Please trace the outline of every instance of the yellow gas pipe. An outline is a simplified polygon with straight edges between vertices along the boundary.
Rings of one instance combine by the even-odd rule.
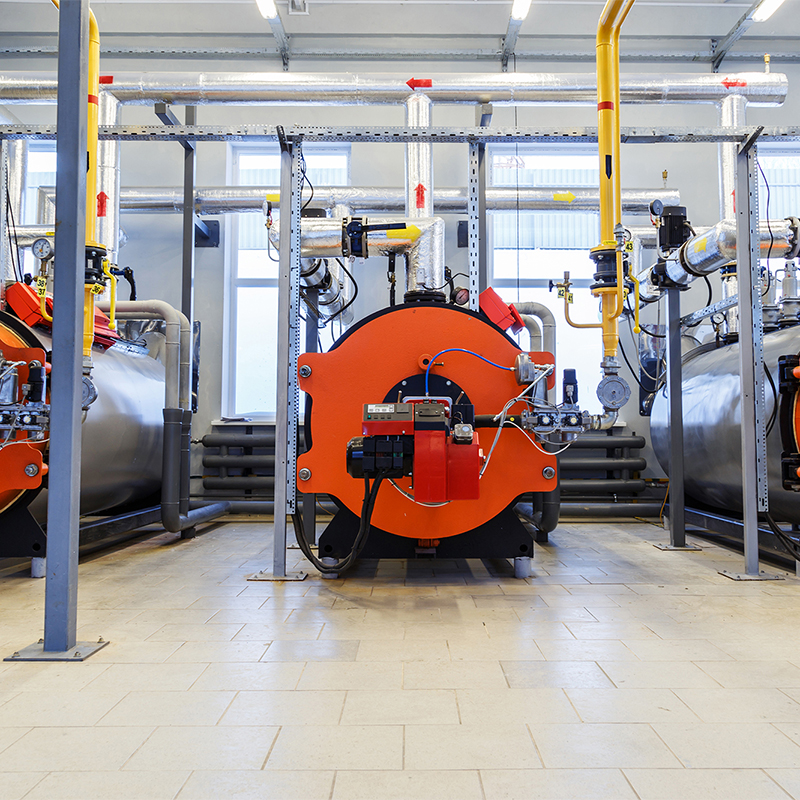
[[[592,294],[601,299],[601,323],[575,323],[566,315],[568,323],[574,327],[587,328],[601,328],[603,332],[604,356],[616,358],[619,338],[618,318],[623,312],[625,296],[621,228],[622,207],[621,202],[621,185],[619,179],[620,145],[619,37],[621,27],[635,0],[607,0],[598,23],[596,47],[598,114],[598,146],[600,162],[600,245],[591,252],[615,251],[616,263],[616,286],[599,287],[592,290]],[[565,293],[565,310],[567,305],[568,289]]]
[[[94,13],[90,9],[89,20],[87,144],[88,168],[86,178],[86,247],[105,253],[105,248],[96,241],[97,217],[97,166],[100,69],[100,50],[99,27]],[[84,291],[84,315],[83,348],[84,364],[90,362],[94,335],[94,317],[95,283],[86,283]],[[52,0],[55,7],[59,9],[59,0]]]

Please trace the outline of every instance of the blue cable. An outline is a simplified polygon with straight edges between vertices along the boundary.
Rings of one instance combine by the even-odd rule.
[[[462,352],[472,355],[493,366],[502,370],[513,371],[515,367],[508,367],[500,365],[473,351],[461,348],[448,348],[437,353],[429,362],[426,369],[425,378],[425,395],[429,397],[429,372],[435,361],[440,356],[449,352]]]

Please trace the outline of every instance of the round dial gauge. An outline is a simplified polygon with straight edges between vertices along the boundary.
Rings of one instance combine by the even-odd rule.
[[[721,325],[725,321],[725,317],[724,313],[720,312],[715,312],[711,317],[711,322],[716,325]]]
[[[49,240],[45,238],[40,238],[35,240],[32,246],[32,251],[35,257],[40,260],[45,260],[49,259],[53,252],[52,246]]]

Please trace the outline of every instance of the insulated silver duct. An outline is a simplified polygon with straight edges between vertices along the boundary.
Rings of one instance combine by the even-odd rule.
[[[408,256],[406,292],[427,291],[444,286],[444,223],[441,218],[413,219],[390,217],[371,217],[364,220],[364,225],[404,223],[407,227],[397,230],[373,231],[366,234],[369,256],[395,254]],[[343,253],[342,221],[338,219],[305,218],[301,225],[301,259],[327,258],[332,259],[341,258]],[[270,229],[269,235],[276,248],[280,241],[280,220],[276,220]]]
[[[693,237],[667,259],[666,270],[668,276],[676,283],[688,284],[696,277],[706,276],[736,260],[737,244],[737,225],[735,219],[727,219],[721,221],[707,231]],[[797,220],[783,220],[759,221],[760,249],[760,258],[774,257],[778,258],[787,256],[796,251],[798,242]]]
[[[735,219],[735,187],[737,154],[739,146],[737,142],[722,142],[718,144],[719,166],[720,219]],[[746,123],[747,99],[740,95],[733,95],[723,99],[719,105],[719,126],[724,127],[743,127]]]
[[[487,209],[491,211],[532,211],[597,212],[599,208],[599,190],[591,188],[520,188],[518,193],[515,188],[486,188]],[[394,212],[404,213],[406,199],[405,190],[393,187],[315,187],[314,196],[308,208],[334,209],[342,205],[347,213],[342,215]],[[250,212],[261,212],[267,199],[276,205],[279,200],[279,187],[259,186],[201,187],[196,189],[195,204],[198,213],[209,215]],[[129,187],[121,190],[120,210],[140,213],[159,212],[183,212],[183,190],[178,188],[146,187]],[[680,204],[679,191],[671,189],[628,189],[622,191],[623,213],[631,215],[649,215],[649,203],[657,198],[666,206]],[[459,188],[435,189],[433,203],[438,213],[467,213],[467,190]],[[42,188],[54,203],[55,187]]]
[[[410,142],[405,144],[405,215],[410,218],[424,218],[433,216],[433,151],[431,142]],[[432,125],[432,101],[426,95],[414,93],[405,100],[405,119],[407,128],[426,128]]]
[[[390,74],[369,78],[353,74],[245,72],[235,73],[185,73],[114,74],[114,83],[106,87],[124,104],[150,105],[160,102],[176,105],[228,104],[239,105],[365,105],[402,104],[409,97],[410,89],[402,79]],[[563,73],[449,74],[434,75],[424,92],[434,103],[516,105],[543,104],[596,105],[596,74]],[[787,96],[788,80],[783,74],[754,72],[726,74],[658,74],[626,75],[621,81],[621,100],[626,103],[716,103],[733,94],[740,95],[755,105],[781,105]],[[7,73],[0,75],[0,104],[47,104],[56,102],[57,80],[52,73]]]
[[[97,183],[98,204],[97,227],[97,241],[106,247],[109,260],[114,263],[119,244],[120,176],[120,140],[100,140],[98,144],[97,162],[98,166]],[[120,121],[120,103],[111,93],[105,92],[100,94],[98,124],[102,126],[118,125]]]

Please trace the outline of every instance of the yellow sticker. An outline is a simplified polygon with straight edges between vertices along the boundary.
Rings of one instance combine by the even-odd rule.
[[[421,231],[416,225],[411,225],[401,229],[387,230],[386,233],[386,237],[390,239],[404,239],[408,238],[412,241],[416,241],[421,235]]]
[[[280,193],[274,193],[272,194],[266,194],[265,198],[267,202],[276,203],[280,202]]]
[[[563,299],[566,295],[568,304],[573,304],[574,297],[572,291],[567,294],[565,288],[562,287],[558,289],[558,297]]]
[[[105,290],[105,285],[98,283],[94,283],[91,288],[91,292],[96,295],[102,294]]]
[[[705,252],[707,245],[707,239],[703,237],[695,240],[692,246],[692,251],[695,253]]]
[[[626,252],[633,252],[634,248],[634,246],[633,241],[627,241],[625,244],[625,248],[624,248]]]
[[[572,203],[577,197],[570,191],[566,191],[568,192],[556,193],[553,196],[553,200],[556,202],[563,202]]]
[[[47,278],[41,276],[36,278],[36,285],[37,295],[41,298],[46,297],[47,282]]]

